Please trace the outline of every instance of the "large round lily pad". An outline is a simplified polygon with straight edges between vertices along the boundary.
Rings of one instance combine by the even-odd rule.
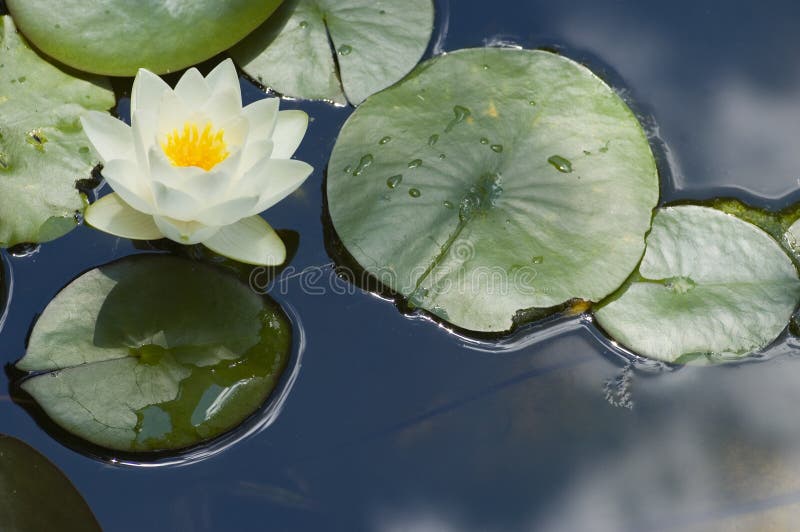
[[[61,236],[76,226],[75,213],[83,209],[83,202],[75,184],[77,180],[89,178],[97,159],[81,127],[79,117],[88,110],[108,110],[116,103],[107,78],[84,76],[58,68],[45,60],[32,50],[17,31],[11,18],[3,15],[0,19],[0,247],[9,247],[22,242],[43,242]]]
[[[709,361],[737,358],[767,346],[785,329],[800,298],[800,282],[795,266],[777,242],[758,227],[733,216],[707,207],[682,206],[662,208],[654,218],[653,228],[647,240],[647,250],[638,271],[620,293],[596,311],[597,322],[615,339],[638,354],[666,362]]]
[[[433,1],[429,0],[378,1],[374,0],[287,0],[283,6],[261,27],[230,51],[232,56],[246,73],[261,83],[282,94],[305,99],[320,99],[344,105],[347,99],[356,106],[370,95],[392,85],[413,69],[424,53],[432,34],[434,15]]]
[[[236,277],[202,264],[172,257],[135,257],[88,272],[66,287],[48,306],[32,331],[27,352],[16,367],[36,374],[20,384],[58,425],[70,432],[97,445],[121,451],[148,451],[181,449],[218,436],[236,426],[258,409],[272,392],[290,357],[291,327],[283,312],[273,303],[257,295]]]
[[[0,434],[0,520],[2,530],[6,532],[26,532],[58,529],[65,532],[99,532],[101,529],[87,504],[72,484],[62,472],[42,455],[20,440]]]
[[[280,4],[280,0],[5,0],[8,8],[24,34],[41,50],[65,64],[84,71],[115,76],[133,76],[141,66],[157,73],[170,72],[184,68],[209,58],[231,47],[266,20]]]
[[[641,258],[659,188],[656,167],[648,141],[635,116],[617,94],[584,66],[549,52],[501,49],[473,49],[453,53],[424,63],[406,81],[368,99],[348,120],[335,146],[328,172],[327,194],[332,222],[347,249],[363,268],[416,305],[459,327],[476,331],[504,331],[510,329],[519,310],[552,308],[577,298],[596,302],[620,287]]]

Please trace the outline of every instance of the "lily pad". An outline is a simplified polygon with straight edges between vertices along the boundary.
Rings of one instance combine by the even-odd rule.
[[[139,68],[146,68],[158,74],[179,70],[210,58],[232,46],[264,22],[280,4],[281,0],[70,0],[6,0],[7,6],[23,33],[42,51],[67,65],[88,72],[116,76],[134,76]]]
[[[83,209],[83,200],[75,186],[76,180],[88,178],[98,159],[82,129],[79,118],[87,110],[107,110],[116,103],[107,78],[80,75],[54,66],[35,53],[17,31],[10,17],[2,16],[0,23],[0,247],[9,247],[22,242],[44,242],[61,236],[76,226],[75,213]]]
[[[410,302],[459,327],[475,331],[506,331],[517,321],[542,314],[525,310],[554,308],[575,299],[598,301],[617,289],[634,270],[641,257],[659,190],[656,166],[647,138],[632,112],[613,90],[581,64],[548,52],[494,48],[458,51],[426,62],[400,84],[370,98],[349,118],[335,146],[328,172],[327,194],[332,222],[346,249],[363,268]]]
[[[796,268],[776,240],[757,227],[736,217],[710,208],[697,206],[680,206],[661,209],[655,216],[652,230],[647,240],[647,250],[638,271],[620,292],[596,311],[597,322],[616,340],[638,354],[664,362],[713,361],[737,358],[766,347],[785,329],[800,298],[800,282]]]
[[[139,256],[93,270],[71,283],[50,303],[34,327],[26,355],[16,364],[19,369],[37,373],[23,381],[20,387],[31,395],[49,417],[64,429],[96,445],[120,451],[154,451],[182,449],[216,437],[239,425],[262,405],[276,385],[290,357],[291,326],[277,305],[256,294],[236,277],[200,263],[164,256]]]
[[[41,454],[20,440],[0,434],[0,522],[5,532],[27,532],[41,530],[53,530],[56,525],[58,530],[88,532],[100,531],[101,529],[87,504],[72,484],[62,472]]]
[[[265,24],[230,51],[234,59],[245,72],[260,83],[282,94],[297,98],[326,100],[339,104],[350,102],[357,106],[370,95],[395,83],[412,70],[422,57],[431,38],[434,19],[434,8],[431,0],[405,0],[401,2],[385,0],[288,0]]]

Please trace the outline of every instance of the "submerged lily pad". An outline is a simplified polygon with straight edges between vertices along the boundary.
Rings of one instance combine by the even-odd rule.
[[[208,59],[232,46],[256,28],[270,16],[280,4],[281,0],[57,0],[6,0],[8,8],[22,31],[39,49],[63,63],[83,71],[116,76],[133,76],[141,66],[159,74],[175,71]]]
[[[707,207],[681,206],[661,209],[655,216],[652,230],[647,240],[647,250],[638,271],[621,291],[596,311],[597,321],[613,338],[636,353],[657,360],[680,363],[696,359],[712,361],[737,358],[767,346],[785,329],[800,298],[800,282],[796,268],[777,242],[758,227],[733,216]]]
[[[556,307],[576,298],[597,302],[618,288],[632,272],[641,257],[659,189],[656,167],[646,136],[636,118],[616,93],[586,68],[570,60],[548,52],[501,49],[475,49],[456,52],[424,63],[404,82],[370,98],[349,118],[335,146],[328,172],[327,194],[332,222],[345,247],[360,265],[410,302],[459,327],[476,331],[506,331],[519,311]]]
[[[356,106],[369,96],[395,83],[413,69],[423,55],[432,35],[434,12],[432,0],[377,1],[373,0],[288,0],[285,4],[261,27],[230,51],[232,56],[246,73],[264,85],[284,95],[306,99],[318,99],[343,104],[348,100]]]
[[[20,440],[0,434],[0,522],[5,532],[25,532],[49,530],[92,532],[101,530],[94,516],[84,500],[72,484],[62,472],[41,454]]]
[[[16,364],[19,369],[37,373],[22,382],[21,387],[33,397],[49,417],[66,430],[97,445],[121,451],[149,451],[181,449],[218,436],[240,424],[262,405],[276,385],[290,357],[291,326],[277,305],[262,298],[235,277],[200,263],[164,256],[147,256],[128,259],[88,272],[66,287],[48,306],[33,329],[25,357]]]
[[[10,17],[2,16],[0,23],[0,247],[9,247],[21,242],[44,242],[61,236],[76,226],[75,213],[83,209],[83,201],[74,184],[78,179],[89,178],[97,159],[82,129],[79,118],[87,110],[107,110],[116,103],[107,78],[81,76],[61,69],[49,63],[32,50],[18,33]]]

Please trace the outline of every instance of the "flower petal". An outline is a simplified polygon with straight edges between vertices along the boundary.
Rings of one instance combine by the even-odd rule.
[[[163,235],[156,225],[152,216],[140,212],[132,208],[117,195],[113,193],[105,196],[88,207],[85,212],[85,219],[86,223],[97,229],[119,237],[137,240],[154,240],[163,238]]]
[[[181,244],[188,245],[196,244],[211,238],[219,231],[219,227],[210,227],[195,221],[186,222],[173,219],[163,216],[153,216],[155,224],[165,237]]]
[[[210,72],[206,78],[206,82],[212,94],[213,93],[222,92],[232,90],[234,91],[239,108],[242,108],[241,89],[238,73],[232,60],[229,58],[222,62]]]
[[[165,216],[176,220],[189,222],[195,220],[197,215],[201,208],[201,204],[191,195],[181,190],[166,185],[157,181],[153,181],[152,186],[155,206],[159,215]]]
[[[264,266],[281,265],[286,259],[286,248],[280,237],[264,219],[259,216],[253,216],[222,228],[212,237],[202,242],[206,247],[219,254],[237,261],[247,264]]]
[[[133,84],[131,95],[131,115],[135,114],[137,111],[150,109],[155,110],[161,101],[162,96],[164,92],[173,90],[160,77],[146,69],[139,69]]]
[[[221,125],[242,114],[241,97],[237,86],[237,90],[227,89],[213,93],[202,108],[198,110],[216,127],[220,127]]]
[[[190,109],[198,109],[202,107],[211,95],[211,92],[205,79],[196,68],[190,68],[181,77],[174,90],[175,94],[181,99],[186,107]]]
[[[271,158],[274,146],[271,141],[256,141],[254,142],[248,142],[241,151],[241,159],[239,167],[239,172],[243,175],[253,168],[254,165],[260,161]]]
[[[263,141],[270,140],[273,134],[278,116],[279,102],[279,98],[265,98],[252,103],[243,109],[243,114],[250,124],[250,141]]]
[[[279,112],[274,131],[272,137],[275,147],[272,157],[276,159],[290,159],[299,146],[308,128],[308,116],[305,112],[297,110]]]
[[[172,164],[164,153],[160,146],[154,146],[149,149],[148,158],[150,173],[150,179],[154,182],[158,182],[169,187],[186,190],[187,185],[190,185],[194,179],[206,173],[202,168],[192,166],[188,167],[179,167]]]
[[[95,111],[91,111],[81,117],[81,121],[84,132],[99,155],[104,162],[116,159],[132,159],[134,155],[132,132],[128,125],[107,113]]]
[[[157,142],[164,142],[166,136],[176,130],[182,131],[186,123],[193,118],[192,110],[187,107],[179,96],[173,92],[169,91],[164,93],[159,103],[156,139]]]
[[[238,197],[224,201],[200,212],[196,216],[196,220],[207,225],[220,226],[225,226],[237,222],[242,219],[258,213],[256,209],[259,202],[259,196],[251,196],[249,197]]]
[[[237,186],[234,194],[238,196],[247,196],[258,194],[260,197],[256,212],[262,212],[298,189],[313,171],[311,166],[301,161],[280,159],[267,159],[258,163],[245,175]]]
[[[132,208],[147,214],[153,214],[153,197],[146,176],[142,175],[144,171],[134,162],[122,159],[118,159],[107,162],[101,172],[109,186]]]

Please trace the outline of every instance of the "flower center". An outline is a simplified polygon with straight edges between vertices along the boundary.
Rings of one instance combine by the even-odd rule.
[[[201,131],[196,123],[188,122],[184,126],[182,131],[176,129],[169,133],[161,144],[163,150],[174,166],[185,167],[195,166],[208,171],[226,159],[229,155],[224,138],[224,130],[215,131],[209,123]]]

